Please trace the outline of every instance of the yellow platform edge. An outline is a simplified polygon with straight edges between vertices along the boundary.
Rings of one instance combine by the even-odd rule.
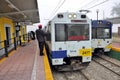
[[[44,64],[45,72],[45,76],[46,80],[54,80],[53,77],[50,66],[46,52],[45,47],[44,50],[44,54],[45,52],[44,57]]]
[[[112,50],[120,52],[120,48],[114,47],[112,47]]]

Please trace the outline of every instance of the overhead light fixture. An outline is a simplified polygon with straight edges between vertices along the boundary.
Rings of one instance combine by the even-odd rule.
[[[8,5],[10,8],[15,9],[15,6],[11,4],[8,4]]]

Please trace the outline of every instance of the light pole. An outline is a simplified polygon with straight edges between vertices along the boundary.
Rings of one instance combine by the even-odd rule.
[[[97,15],[97,19],[98,21],[98,17],[99,9],[96,10]]]

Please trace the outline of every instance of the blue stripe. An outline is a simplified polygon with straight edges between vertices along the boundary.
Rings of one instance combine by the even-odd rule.
[[[67,57],[67,50],[64,50],[60,51],[52,51],[52,58],[63,58]]]

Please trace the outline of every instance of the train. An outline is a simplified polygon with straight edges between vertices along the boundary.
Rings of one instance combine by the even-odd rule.
[[[92,47],[91,45],[93,54],[101,55],[105,53],[107,53],[111,50],[112,44],[112,23],[110,21],[104,20],[92,20]]]
[[[60,71],[71,70],[75,70],[82,69],[88,66],[91,61],[92,57],[91,38],[92,34],[91,29],[91,19],[88,18],[86,14],[83,14],[79,12],[64,12],[62,13],[58,13],[54,18],[50,20],[45,28],[45,30],[47,34],[46,40],[46,44],[47,48],[46,48],[50,62],[52,66],[56,69]]]

